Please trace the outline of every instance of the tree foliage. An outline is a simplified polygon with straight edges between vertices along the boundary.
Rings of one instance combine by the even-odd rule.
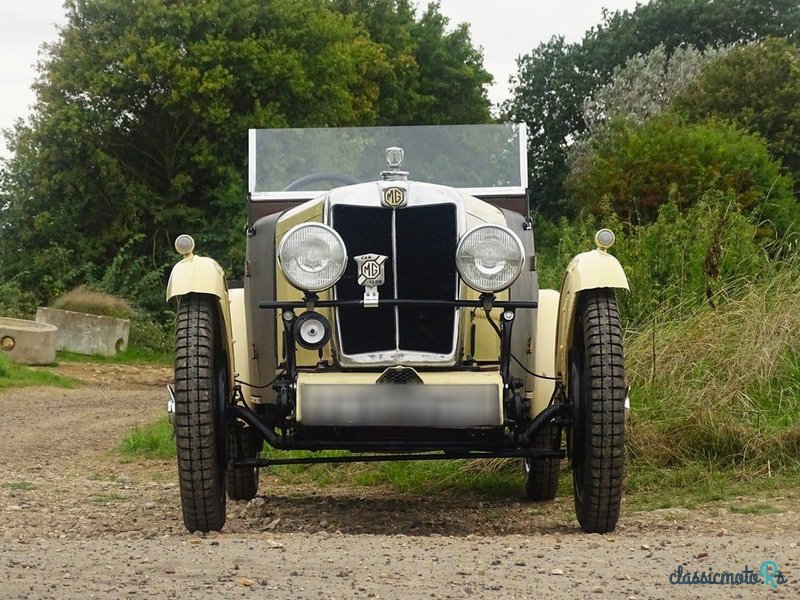
[[[711,48],[701,51],[691,46],[682,46],[675,49],[671,55],[667,54],[665,47],[661,44],[646,54],[638,54],[628,59],[624,65],[616,67],[609,81],[594,92],[593,96],[584,100],[583,111],[585,130],[569,147],[568,158],[571,173],[575,175],[590,167],[593,151],[601,145],[610,123],[623,119],[634,125],[641,125],[668,109],[675,98],[696,81],[705,66],[727,54],[731,47]]]
[[[712,120],[687,125],[672,113],[667,113],[638,127],[624,120],[614,122],[610,127],[607,138],[595,148],[590,163],[585,170],[574,174],[566,181],[570,199],[578,209],[585,208],[598,213],[606,202],[622,218],[635,223],[655,220],[661,206],[671,199],[677,206],[685,208],[693,205],[712,188],[735,197],[736,208],[749,213],[756,222],[766,219],[771,220],[773,229],[767,234],[781,234],[791,229],[798,216],[797,204],[792,195],[792,179],[781,173],[780,162],[772,158],[763,139],[724,121]]]
[[[730,51],[730,46],[719,48],[711,48],[701,51],[692,46],[682,46],[675,48],[671,55],[667,53],[665,46],[661,44],[648,53],[632,56],[622,65],[615,68],[609,81],[596,90],[591,98],[585,98],[583,106],[583,117],[587,135],[596,135],[610,121],[622,116],[635,124],[642,124],[663,112],[677,96],[695,83],[706,66],[724,56]]]
[[[647,4],[640,4],[632,11],[606,13],[601,24],[589,30],[579,43],[567,44],[562,38],[554,37],[518,60],[518,73],[511,81],[513,96],[503,107],[508,118],[525,121],[530,127],[529,163],[532,190],[543,209],[551,214],[557,210],[567,172],[566,155],[570,142],[584,131],[582,112],[584,99],[609,80],[615,67],[624,63],[629,57],[647,52],[662,43],[668,56],[680,45],[691,45],[700,49],[775,36],[796,40],[800,27],[800,6],[793,0],[653,0]]]
[[[248,128],[370,125],[397,122],[485,121],[490,117],[484,87],[489,78],[464,26],[446,31],[447,21],[432,4],[418,20],[406,0],[373,2],[317,0],[198,0],[190,3],[161,0],[67,0],[67,21],[57,42],[47,47],[35,88],[37,99],[31,119],[10,132],[13,156],[4,167],[0,184],[0,279],[13,279],[45,301],[81,281],[118,281],[102,275],[117,255],[147,257],[153,271],[170,261],[171,240],[182,231],[192,232],[203,252],[219,258],[228,269],[239,270],[242,263],[247,135]]]
[[[736,48],[723,58],[706,66],[699,77],[676,101],[676,109],[690,120],[697,121],[713,116],[730,120],[766,139],[771,152],[782,159],[783,164],[793,173],[796,183],[800,184],[800,49],[783,39],[770,38],[762,42]],[[795,190],[800,194],[800,186]]]
[[[448,32],[449,20],[440,12],[438,2],[429,4],[417,20],[411,0],[334,0],[334,6],[345,14],[352,15],[368,32],[370,36],[384,51],[392,67],[380,81],[381,91],[378,101],[379,110],[378,125],[416,125],[424,123],[451,124],[489,122],[489,102],[485,86],[492,82],[492,76],[484,69],[482,52],[472,45],[468,25],[463,23]]]

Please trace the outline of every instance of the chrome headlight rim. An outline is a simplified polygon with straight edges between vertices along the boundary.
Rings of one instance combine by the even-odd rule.
[[[348,260],[347,250],[343,240],[336,230],[329,226],[318,222],[310,222],[296,225],[289,229],[283,237],[279,246],[277,254],[278,261],[281,271],[288,282],[297,289],[304,292],[314,293],[324,291],[334,286],[343,276],[347,266]],[[307,285],[293,278],[292,274],[284,265],[285,260],[284,253],[288,243],[295,234],[304,229],[317,229],[322,231],[327,235],[332,235],[335,241],[341,249],[342,259],[338,269],[333,276],[324,281],[320,282],[319,285]]]
[[[464,233],[459,240],[457,246],[455,255],[456,259],[456,267],[461,279],[466,285],[475,290],[482,293],[497,293],[505,290],[511,287],[521,274],[524,268],[525,262],[525,252],[523,243],[517,234],[512,231],[509,227],[497,224],[485,223],[473,227]],[[463,271],[460,264],[459,257],[462,253],[465,244],[473,234],[482,229],[494,229],[502,231],[505,234],[509,235],[514,242],[518,250],[520,262],[519,267],[513,277],[501,285],[495,286],[491,288],[487,286],[482,286],[471,280]]]

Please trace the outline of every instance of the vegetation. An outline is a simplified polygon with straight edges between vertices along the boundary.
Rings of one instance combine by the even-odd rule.
[[[153,423],[142,426],[135,426],[123,440],[119,447],[119,453],[128,460],[140,458],[161,460],[174,459],[176,455],[176,448],[173,429],[166,416]]]
[[[483,85],[492,79],[483,67],[481,53],[472,45],[466,25],[451,30],[434,3],[417,16],[410,0],[355,1],[305,0],[206,0],[188,3],[105,0],[70,0],[58,41],[46,47],[39,69],[33,116],[7,133],[13,153],[0,175],[0,279],[13,281],[45,305],[78,283],[100,283],[101,290],[126,297],[162,321],[165,266],[173,262],[172,241],[182,231],[191,231],[204,253],[216,257],[234,279],[243,269],[247,129],[254,127],[313,127],[405,123],[424,124],[488,121],[490,105]]]
[[[132,317],[133,309],[129,302],[121,298],[108,294],[91,290],[84,286],[80,286],[57,298],[52,304],[52,307],[57,309],[110,317],[122,319],[126,319]]]
[[[793,465],[800,449],[800,345],[795,334],[800,324],[800,273],[793,264],[773,271],[768,279],[757,285],[747,285],[737,298],[728,300],[715,311],[709,307],[681,320],[656,319],[629,340],[626,349],[634,418],[630,424],[629,449],[633,460],[657,466],[679,466],[699,460],[722,467],[747,468],[765,473]]]
[[[659,207],[671,199],[682,208],[691,207],[714,187],[736,199],[732,208],[754,214],[754,223],[768,218],[776,227],[779,236],[792,228],[800,213],[792,192],[792,179],[782,173],[780,162],[772,158],[763,139],[722,121],[711,120],[696,124],[686,124],[672,114],[665,114],[636,127],[625,119],[612,124],[582,168],[575,168],[566,182],[570,203],[578,209],[587,208],[596,213],[602,203],[609,203],[616,214],[625,221],[634,223],[652,221],[657,216]]]
[[[706,65],[697,79],[690,84],[684,92],[676,97],[676,109],[690,120],[697,121],[711,117],[727,119],[764,138],[771,153],[778,158],[796,179],[800,178],[800,140],[797,135],[800,125],[800,50],[786,39],[769,38],[761,42],[734,48],[725,56]],[[800,183],[796,182],[795,192],[800,192]]]
[[[581,136],[587,127],[583,117],[583,103],[611,78],[615,68],[636,54],[645,54],[661,44],[668,55],[683,45],[691,45],[701,50],[773,36],[784,37],[796,44],[800,27],[800,14],[793,0],[654,0],[639,5],[632,11],[606,12],[602,23],[589,30],[580,42],[568,43],[559,35],[543,43],[518,60],[518,72],[512,83],[514,96],[502,106],[507,118],[528,122],[529,129],[529,163],[531,190],[541,209],[548,217],[557,216],[563,211],[564,182],[569,172],[567,156],[571,141]],[[764,89],[751,87],[753,95]]]
[[[28,367],[11,363],[4,356],[0,355],[0,390],[17,387],[36,386],[46,386],[66,388],[76,387],[79,383],[71,378],[60,376],[42,369]]]

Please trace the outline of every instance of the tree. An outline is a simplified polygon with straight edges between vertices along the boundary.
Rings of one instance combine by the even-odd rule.
[[[660,44],[647,54],[638,54],[627,59],[624,64],[615,68],[609,81],[597,89],[591,98],[585,98],[583,106],[583,117],[586,135],[598,135],[608,122],[623,116],[634,124],[640,125],[660,114],[669,107],[674,99],[694,84],[706,66],[726,55],[732,47],[711,48],[701,51],[692,46],[679,46],[669,56],[664,45]]]
[[[707,65],[694,83],[676,99],[676,109],[688,119],[696,122],[712,116],[731,120],[750,131],[761,135],[768,143],[770,149],[794,175],[796,184],[795,191],[800,194],[800,96],[800,49],[783,39],[769,38],[762,42],[736,48],[720,60]]]
[[[484,69],[482,52],[472,45],[468,25],[463,23],[448,32],[449,19],[441,14],[438,2],[430,3],[420,17],[416,18],[414,7],[410,0],[334,0],[334,5],[345,14],[353,15],[368,32],[373,41],[381,45],[392,67],[381,82],[381,92],[379,100],[380,124],[397,125],[484,123],[490,120],[490,104],[485,87],[492,82],[492,76]]]
[[[657,216],[659,208],[670,199],[682,208],[690,207],[712,189],[735,198],[738,209],[751,215],[755,222],[771,220],[772,234],[780,235],[794,228],[800,212],[791,191],[792,178],[782,174],[780,162],[772,158],[763,139],[726,122],[714,119],[697,124],[686,124],[670,112],[639,126],[635,126],[624,120],[614,122],[609,128],[608,137],[595,149],[589,168],[570,176],[566,183],[570,199],[578,210],[586,208],[595,213],[601,212],[604,204],[609,204],[620,217],[632,223],[650,222]]]
[[[668,109],[674,100],[695,82],[706,65],[726,55],[731,47],[711,48],[701,51],[691,46],[682,46],[675,49],[671,56],[661,44],[646,54],[638,54],[628,59],[624,65],[616,67],[609,81],[597,89],[591,98],[586,98],[583,107],[584,132],[568,149],[568,159],[571,173],[574,177],[591,164],[593,150],[601,145],[608,132],[608,125],[623,118],[633,125],[641,125]]]
[[[562,38],[555,37],[518,60],[518,73],[511,81],[513,97],[503,106],[506,117],[527,122],[531,131],[529,167],[532,188],[545,212],[552,214],[558,211],[567,172],[565,155],[572,140],[584,131],[584,123],[581,117],[583,101],[610,78],[614,68],[636,54],[645,53],[662,43],[668,56],[678,47],[685,44],[701,49],[780,35],[796,42],[800,31],[800,6],[793,0],[653,0],[648,4],[640,4],[632,11],[605,13],[602,24],[589,30],[580,43],[566,44]]]
[[[5,165],[0,187],[0,232],[0,279],[14,278],[44,301],[75,283],[100,279],[122,247],[132,256],[148,256],[153,270],[172,261],[171,240],[181,231],[193,232],[203,253],[215,256],[234,274],[242,268],[247,132],[248,128],[371,125],[392,122],[398,109],[404,121],[432,123],[468,115],[489,117],[484,89],[486,74],[464,28],[448,32],[434,5],[416,22],[404,1],[378,3],[394,18],[393,33],[413,50],[415,66],[404,71],[385,41],[376,42],[359,17],[339,11],[331,0],[198,0],[192,3],[163,0],[67,0],[67,21],[57,42],[46,48],[35,89],[38,98],[31,119],[12,132],[14,157]],[[428,81],[455,60],[468,62],[450,83]],[[457,55],[443,66],[426,63],[452,51]],[[414,90],[420,100],[407,104],[406,89]],[[453,103],[450,93],[464,96],[463,105]],[[440,110],[451,102],[454,113]]]

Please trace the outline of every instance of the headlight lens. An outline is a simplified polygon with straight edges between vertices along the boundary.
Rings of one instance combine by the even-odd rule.
[[[318,223],[308,223],[294,226],[283,238],[278,253],[278,257],[281,268],[288,281],[295,287],[303,291],[314,292],[325,290],[334,285],[343,275],[347,261],[346,249],[343,241],[337,232],[325,225]]]
[[[521,242],[517,236],[507,228],[495,225],[479,225],[464,234],[459,242],[456,253],[456,265],[463,280],[473,289],[483,292],[496,292],[507,288],[515,281],[521,272],[524,264],[524,250]]]

